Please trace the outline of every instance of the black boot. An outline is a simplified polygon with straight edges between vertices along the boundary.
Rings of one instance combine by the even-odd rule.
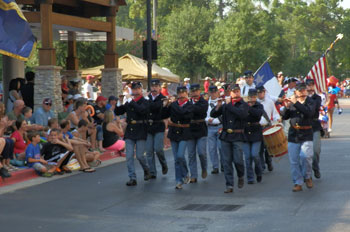
[[[151,177],[151,176],[148,170],[145,170],[144,173],[144,180],[147,181],[152,178]]]
[[[136,186],[137,185],[137,181],[133,179],[131,179],[125,184],[128,186]]]
[[[11,177],[11,175],[6,168],[2,167],[0,170],[0,176],[3,178],[7,178]]]
[[[168,173],[168,169],[167,165],[163,165],[165,166],[162,166],[162,174],[165,175]]]

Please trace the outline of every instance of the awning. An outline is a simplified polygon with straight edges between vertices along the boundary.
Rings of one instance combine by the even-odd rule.
[[[119,59],[119,68],[122,69],[122,77],[123,81],[128,81],[126,80],[132,81],[134,80],[143,81],[147,80],[147,62],[135,56],[127,54],[120,58]],[[152,68],[152,79],[160,79],[161,81],[175,83],[180,83],[180,77],[169,70],[164,68],[159,67],[157,64],[153,63]],[[88,75],[93,75],[100,78],[101,76],[101,71],[104,67],[104,65],[85,69],[81,70],[82,72],[82,77],[84,78]]]

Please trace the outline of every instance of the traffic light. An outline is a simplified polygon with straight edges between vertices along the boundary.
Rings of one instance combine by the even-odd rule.
[[[152,39],[152,60],[157,60],[157,41]],[[148,57],[147,50],[147,41],[143,41],[143,59],[146,60],[147,60],[147,55]]]

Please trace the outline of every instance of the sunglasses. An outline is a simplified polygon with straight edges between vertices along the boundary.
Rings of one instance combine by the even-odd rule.
[[[51,103],[45,103],[45,105],[49,106],[53,106],[52,105]]]

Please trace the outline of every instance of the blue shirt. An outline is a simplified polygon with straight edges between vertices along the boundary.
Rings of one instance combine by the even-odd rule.
[[[41,107],[36,110],[35,111],[33,115],[34,123],[35,124],[41,125],[44,126],[48,126],[48,120],[51,120],[49,119],[54,118],[54,114],[51,110],[47,112]]]
[[[38,143],[35,147],[33,144],[29,144],[26,149],[26,158],[27,164],[30,168],[31,167],[36,163],[40,163],[38,162],[33,162],[29,163],[28,160],[30,158],[39,160],[40,158],[41,160],[40,151],[40,147]]]
[[[64,133],[63,131],[63,136],[64,140],[66,137],[67,135],[69,139],[72,139],[74,137],[72,133],[68,131],[66,132],[68,133]]]

